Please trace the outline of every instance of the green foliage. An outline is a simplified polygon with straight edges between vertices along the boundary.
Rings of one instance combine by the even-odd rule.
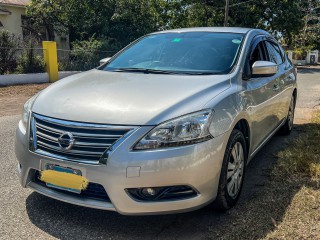
[[[45,65],[42,57],[38,55],[36,56],[32,53],[30,53],[34,51],[32,50],[28,50],[28,53],[24,54],[21,55],[18,60],[18,65],[16,71],[16,73],[24,73],[22,74],[29,73],[40,73],[45,72]]]
[[[45,26],[51,37],[53,31],[60,32],[68,32],[70,37],[70,41],[73,42],[80,39],[87,40],[93,35],[104,42],[108,42],[103,46],[118,50],[139,37],[150,32],[175,28],[188,27],[222,26],[224,21],[224,7],[225,1],[219,0],[84,0],[80,1],[76,0],[32,0],[27,9],[27,13],[36,26]],[[281,39],[289,45],[293,44],[295,36],[299,33],[304,24],[304,17],[307,12],[300,9],[307,9],[309,5],[306,3],[313,2],[319,4],[319,0],[272,0],[264,1],[230,0],[229,25],[235,26],[261,28],[267,30],[279,39]]]
[[[307,53],[312,50],[314,49],[314,45],[309,45],[311,46],[304,46],[297,48],[294,49],[293,54],[293,59],[298,60],[305,60],[307,56]]]
[[[41,50],[41,55],[35,53],[35,48],[38,44],[38,43],[37,39],[33,37],[29,37],[29,38],[24,40],[23,45],[24,49],[22,53],[18,58],[17,61],[18,61],[18,65],[16,71],[18,73],[40,73],[45,72],[45,66]]]
[[[13,34],[5,30],[0,30],[0,74],[4,74],[9,72],[13,72],[17,66],[17,62],[16,58],[17,52],[20,50],[17,48],[21,47],[21,39]]]
[[[293,59],[298,60],[305,60],[307,55],[307,54],[304,50],[300,48],[296,48],[293,52]]]
[[[105,57],[100,54],[101,49],[103,46],[103,42],[95,39],[94,37],[90,37],[89,40],[77,41],[73,42],[72,47],[69,58],[64,60],[59,63],[59,69],[62,70],[85,71],[86,70],[92,69],[98,65],[100,59]]]
[[[293,37],[293,41],[292,45],[296,48],[304,48],[309,46],[314,48],[312,49],[319,49],[320,47],[320,1],[318,0],[306,0],[302,5],[300,9],[303,15],[302,22],[303,20],[303,25],[298,33]]]
[[[44,64],[43,60],[41,56],[36,56],[34,46],[37,45],[37,41],[33,38],[26,39],[22,42],[21,38],[5,30],[0,30],[0,72],[1,74],[17,72],[15,73],[33,73],[44,72]]]

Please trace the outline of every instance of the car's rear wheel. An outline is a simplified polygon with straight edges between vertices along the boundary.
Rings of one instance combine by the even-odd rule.
[[[245,172],[246,163],[247,155],[247,151],[245,138],[242,132],[236,129],[235,128],[232,132],[227,144],[221,171],[218,192],[217,197],[214,203],[215,207],[219,209],[224,211],[229,209],[235,205],[239,198],[243,183]]]
[[[293,126],[294,117],[295,105],[295,98],[296,97],[292,96],[289,107],[288,113],[285,124],[281,127],[279,133],[283,135],[289,135],[291,133]]]

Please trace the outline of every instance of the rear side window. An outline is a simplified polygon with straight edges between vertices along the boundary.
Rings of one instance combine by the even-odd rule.
[[[267,41],[265,42],[269,55],[270,61],[276,63],[278,65],[282,64],[283,62],[283,57],[281,53],[279,46],[274,43]]]

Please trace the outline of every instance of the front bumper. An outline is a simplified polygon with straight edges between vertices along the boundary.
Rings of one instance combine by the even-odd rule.
[[[131,151],[132,145],[153,127],[142,127],[138,129],[115,149],[109,156],[107,164],[93,165],[60,160],[36,154],[28,150],[28,132],[20,121],[16,134],[16,155],[19,162],[18,173],[22,187],[28,187],[42,194],[65,202],[93,208],[116,211],[122,214],[129,215],[135,215],[158,214],[180,212],[188,211],[197,209],[207,204],[215,199],[218,187],[221,166],[223,159],[228,133],[224,134],[202,143],[183,147],[144,151]],[[34,175],[36,170],[41,171],[49,163],[81,170],[82,174],[91,182],[101,184],[107,192],[110,201],[104,201],[78,197],[70,194],[61,192],[41,185],[34,181]],[[191,187],[197,191],[199,195],[187,199],[153,202],[136,201],[128,195],[125,189],[132,188],[170,186],[176,186],[179,185],[186,185]]]

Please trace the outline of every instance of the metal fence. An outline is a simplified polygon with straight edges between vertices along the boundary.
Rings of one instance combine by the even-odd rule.
[[[0,47],[0,74],[23,73],[40,73],[45,71],[45,67],[43,54],[44,50],[41,48],[6,48]]]
[[[40,73],[45,72],[44,53],[45,49],[36,47],[38,48],[0,48],[0,74],[25,73]],[[104,58],[111,57],[117,52],[115,51],[101,51],[79,50],[73,50],[57,49],[57,54],[59,71],[84,71],[92,69],[99,66],[99,61]]]
[[[113,51],[99,51],[77,50],[70,50],[58,49],[57,52],[58,59],[59,71],[84,71],[92,69],[98,66],[99,66],[99,61],[104,58],[111,57],[117,52]]]

